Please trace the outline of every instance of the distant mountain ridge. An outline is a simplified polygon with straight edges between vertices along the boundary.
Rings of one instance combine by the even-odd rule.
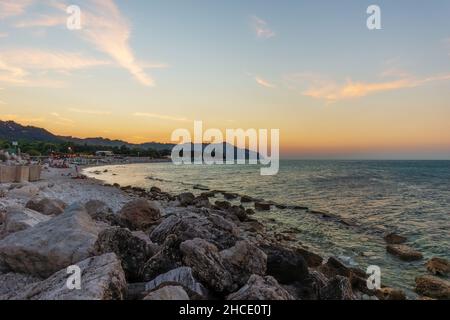
[[[4,121],[0,120],[0,140],[17,141],[23,140],[28,141],[61,142],[71,142],[80,145],[112,147],[120,147],[124,145],[131,148],[162,150],[172,149],[175,144],[169,144],[154,142],[150,142],[139,144],[135,144],[120,140],[113,140],[101,137],[91,138],[79,138],[67,136],[57,136],[45,129],[33,126],[25,126],[13,121]]]

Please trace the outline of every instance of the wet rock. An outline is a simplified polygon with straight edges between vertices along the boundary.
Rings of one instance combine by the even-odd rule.
[[[193,189],[198,190],[204,191],[208,191],[211,190],[207,187],[200,184],[197,184],[193,186]]]
[[[133,235],[131,231],[118,227],[113,227],[103,230],[98,236],[98,238],[95,244],[95,254],[100,255],[111,252],[115,253],[120,260],[127,279],[130,282],[138,281],[142,279],[142,271],[145,264],[148,260],[154,254],[153,249],[147,242],[140,238]]]
[[[447,280],[439,278],[434,276],[428,275],[418,277],[415,279],[416,285],[415,291],[419,294],[429,297],[439,299],[450,299],[450,282]]]
[[[207,191],[209,192],[204,192],[200,194],[200,196],[210,198],[215,197],[215,192],[213,191]]]
[[[180,286],[172,286],[168,285],[163,287],[148,294],[143,300],[161,300],[165,301],[184,300],[189,300],[189,297],[185,290]]]
[[[0,263],[8,266],[12,271],[20,273],[26,273],[42,277],[46,277],[63,268],[85,259],[91,255],[98,235],[102,227],[96,224],[87,213],[82,205],[75,204],[67,208],[64,213],[46,222],[40,223],[34,227],[14,233],[8,236],[0,241]]]
[[[145,199],[138,199],[125,204],[123,208],[119,211],[119,217],[128,224],[129,228],[135,230],[144,230],[149,227],[158,223],[161,216],[161,211],[155,202],[149,201]]]
[[[230,273],[223,264],[218,250],[216,246],[202,239],[196,238],[196,239],[184,241],[180,246],[183,257],[183,263],[192,268],[195,276],[203,283],[216,292],[222,293],[223,292],[231,292],[234,288],[233,279]]]
[[[220,210],[229,210],[231,207],[232,206],[230,202],[226,201],[216,201],[215,203],[215,207]]]
[[[351,273],[351,269],[346,266],[338,259],[334,257],[329,257],[326,263],[325,264],[320,266],[318,270],[322,272],[330,278],[334,277],[338,275],[345,277],[350,277]]]
[[[249,203],[254,201],[255,200],[251,197],[246,195],[241,196],[241,200],[240,198],[241,203]]]
[[[320,289],[320,299],[325,300],[353,300],[354,298],[351,285],[349,279],[345,277],[339,275],[329,280],[326,286]]]
[[[188,192],[180,194],[177,197],[179,201],[181,206],[186,207],[192,205],[195,198],[195,197],[192,193]]]
[[[150,188],[150,192],[153,193],[160,193],[163,191],[159,188],[154,186]]]
[[[259,211],[270,211],[271,207],[271,205],[270,203],[262,202],[255,202],[255,209]]]
[[[182,266],[182,258],[180,249],[179,249],[181,242],[176,235],[172,234],[166,238],[159,251],[148,260],[145,264],[142,271],[142,276],[144,281],[148,281],[154,278],[159,275]]]
[[[312,268],[320,266],[323,262],[323,258],[317,254],[314,253],[303,248],[295,248],[294,250],[300,254],[304,258],[307,263],[308,267]]]
[[[191,299],[205,299],[209,297],[209,293],[207,289],[200,283],[196,279],[193,274],[192,269],[188,267],[181,267],[170,271],[157,277],[145,285],[145,288],[147,292],[153,291],[168,285],[181,285],[188,294]]]
[[[238,194],[234,193],[224,192],[223,195],[225,199],[229,200],[236,199],[238,196]]]
[[[42,214],[33,210],[19,207],[9,207],[6,212],[3,224],[0,228],[0,239],[6,237],[7,235],[33,227],[42,222],[45,222],[51,219],[51,217]]]
[[[376,295],[378,299],[383,300],[406,300],[406,294],[402,291],[403,290],[386,287],[380,289],[376,291]]]
[[[46,198],[39,200],[37,199],[33,199],[27,202],[26,207],[27,208],[41,213],[45,215],[57,215],[62,214],[67,206],[63,201],[57,199],[53,199]]]
[[[55,273],[45,280],[31,284],[19,291],[0,297],[0,299],[19,300],[119,300],[124,298],[127,286],[124,273],[119,260],[115,254],[111,253],[100,256],[89,258],[80,262],[77,264],[82,273],[82,284],[80,290],[72,290],[68,288],[66,284],[69,276],[65,268]]]
[[[408,246],[404,245],[388,245],[386,248],[387,252],[398,257],[402,260],[406,261],[410,261],[421,260],[423,257],[421,253],[415,250]]]
[[[150,237],[151,240],[157,243],[163,243],[167,236],[171,234],[176,234],[181,241],[190,240],[196,238],[206,239],[215,245],[220,249],[224,249],[233,246],[237,239],[240,231],[234,223],[216,214],[202,215],[196,213],[186,212],[187,213],[172,215],[165,219],[151,232]]]
[[[305,260],[301,254],[295,252],[294,250],[277,245],[265,245],[260,248],[267,254],[267,274],[268,274],[276,278],[281,284],[288,284],[293,282],[305,280],[309,275],[308,266]]]
[[[403,236],[394,233],[390,233],[384,236],[384,240],[389,244],[402,244],[406,242],[407,240],[407,238]]]
[[[195,198],[192,204],[196,207],[199,208],[207,208],[211,207],[211,202],[210,204],[209,199],[208,197],[200,196]]]
[[[262,277],[258,275],[252,275],[249,279],[246,285],[245,285],[240,289],[238,291],[231,294],[227,297],[227,300],[292,300],[294,299],[290,293],[286,290],[280,286],[276,279],[270,276]]]
[[[226,269],[231,273],[234,282],[240,286],[244,285],[252,274],[261,275],[265,275],[267,267],[267,255],[257,247],[253,245],[248,241],[237,241],[235,246],[220,252],[220,256]]]
[[[255,211],[253,209],[249,208],[246,209],[246,214],[249,215],[254,215],[255,213]]]
[[[426,265],[428,271],[433,274],[435,275],[439,275],[444,276],[449,274],[450,272],[450,262],[447,260],[442,258],[436,257],[434,257],[428,261]]]
[[[246,211],[244,207],[240,206],[232,206],[229,210],[230,213],[235,215],[238,219],[238,220],[242,222],[246,221],[248,217]]]

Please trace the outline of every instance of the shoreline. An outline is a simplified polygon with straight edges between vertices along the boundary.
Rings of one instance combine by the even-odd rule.
[[[266,299],[277,298],[289,299],[322,298],[338,292],[336,299],[379,299],[406,298],[401,290],[386,288],[377,291],[367,289],[366,282],[367,276],[364,271],[346,266],[336,258],[331,258],[326,261],[318,255],[292,243],[288,237],[278,237],[265,231],[265,225],[252,217],[253,213],[238,206],[233,206],[225,201],[209,202],[211,191],[203,190],[202,195],[198,196],[188,193],[173,195],[153,187],[149,190],[133,187],[105,185],[103,181],[94,178],[80,179],[72,179],[75,169],[51,169],[43,170],[43,180],[37,183],[31,183],[10,189],[2,200],[1,212],[12,206],[24,207],[33,198],[57,199],[69,205],[75,202],[86,204],[93,201],[103,202],[102,208],[109,207],[105,212],[90,214],[93,224],[107,224],[102,226],[104,230],[97,234],[96,243],[98,247],[102,233],[113,228],[117,232],[125,232],[127,226],[133,233],[130,237],[152,246],[153,253],[139,267],[139,271],[152,262],[153,270],[147,271],[150,275],[142,277],[141,273],[137,276],[128,270],[128,256],[113,244],[109,244],[110,249],[104,252],[114,252],[121,260],[125,275],[124,294],[123,298],[130,297],[130,291],[137,280],[154,281],[179,268],[190,268],[196,280],[210,292],[201,298],[206,299],[217,298],[222,299],[236,297],[242,298],[256,292],[243,292],[245,286],[260,290],[274,288],[281,292],[279,297],[265,297]],[[27,232],[58,219],[58,215],[47,222],[26,227],[22,230],[9,234],[0,241],[0,279],[2,274],[2,242],[11,237],[23,233],[25,238]],[[126,224],[122,219],[123,211],[131,203],[138,203],[143,199],[151,203],[150,208],[134,208]],[[150,225],[132,225],[144,217],[134,216],[142,211],[159,212]],[[165,261],[170,259],[162,256],[169,251],[182,258],[176,261]],[[206,276],[199,273],[199,261],[209,266]],[[179,238],[177,248],[167,242],[167,236]],[[266,205],[276,205],[262,200],[259,210],[268,210]],[[224,273],[228,281],[221,286],[217,286],[218,279],[222,279]],[[182,282],[181,287],[192,298],[196,297]],[[242,254],[250,256],[252,261],[240,260]],[[61,216],[70,215],[67,209],[60,212]],[[98,166],[83,166],[82,170],[94,168]],[[233,198],[238,196],[242,199],[243,195],[229,194]],[[235,273],[240,275],[239,280],[232,277]],[[249,266],[260,263],[256,269]],[[3,213],[2,223],[8,213]],[[308,289],[306,294],[301,288]],[[246,199],[255,203],[255,199]],[[9,269],[14,269],[10,262]]]

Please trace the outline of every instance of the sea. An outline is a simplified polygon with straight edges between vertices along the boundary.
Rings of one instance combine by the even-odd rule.
[[[197,194],[204,191],[194,189],[195,184],[210,189],[239,193],[289,206],[304,206],[314,211],[325,212],[351,223],[345,223],[303,210],[274,208],[269,212],[256,212],[255,217],[265,222],[269,230],[278,232],[294,230],[294,235],[298,243],[325,257],[335,256],[348,265],[365,269],[369,266],[378,266],[381,271],[381,282],[385,285],[403,289],[409,296],[414,297],[415,277],[427,273],[425,264],[428,259],[436,256],[450,259],[450,161],[343,161],[281,160],[279,174],[272,176],[261,176],[259,165],[175,165],[170,162],[159,163],[118,165],[85,169],[85,174],[110,184],[115,183],[147,188],[154,186],[171,193],[192,192]],[[408,238],[407,244],[425,255],[422,261],[405,262],[386,252],[386,244],[382,236],[393,231]]]

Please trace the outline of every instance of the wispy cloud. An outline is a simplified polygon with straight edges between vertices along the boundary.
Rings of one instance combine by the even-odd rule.
[[[135,112],[137,113],[133,113],[133,116],[139,117],[143,117],[152,118],[163,120],[177,121],[184,122],[189,122],[190,120],[186,118],[182,118],[165,115],[157,114],[153,113],[149,113]]]
[[[47,120],[43,117],[32,118],[24,117],[20,116],[16,114],[0,114],[0,119],[2,119],[4,121],[13,121],[18,122],[22,124],[31,124],[42,123],[46,121]]]
[[[423,78],[410,76],[394,80],[384,81],[378,81],[370,82],[347,80],[342,84],[328,77],[324,77],[316,74],[300,73],[286,76],[285,79],[287,84],[290,89],[299,90],[302,95],[318,99],[324,100],[330,103],[342,100],[356,98],[387,91],[391,91],[401,89],[418,87],[430,83],[450,80],[450,74],[435,75]]]
[[[71,124],[75,122],[75,121],[71,119],[61,116],[59,113],[55,112],[51,112],[50,115],[57,119],[59,121],[68,124],[66,123]]]
[[[275,32],[274,32],[269,28],[268,23],[264,20],[256,16],[252,16],[251,19],[251,25],[258,38],[266,39],[271,38],[275,36]]]
[[[65,25],[67,20],[66,16],[60,14],[60,15],[55,16],[47,15],[42,15],[38,17],[31,19],[22,20],[15,23],[14,26],[17,28],[22,28],[43,27],[52,27],[60,25]]]
[[[60,87],[65,85],[61,82],[46,78],[42,79],[42,76],[35,74],[39,71],[51,71],[65,73],[75,70],[83,69],[110,64],[110,62],[87,57],[80,53],[58,52],[54,52],[35,49],[16,49],[0,52],[0,82],[15,85],[45,87]]]
[[[33,3],[33,0],[1,0],[0,3],[0,19],[2,19],[23,14],[25,11],[25,9]]]
[[[110,115],[111,113],[112,112],[102,110],[84,109],[72,108],[67,109],[72,112],[85,114],[92,115]]]
[[[257,83],[262,86],[268,88],[275,88],[275,85],[266,80],[261,77],[257,76],[254,77],[254,78],[256,82]]]

